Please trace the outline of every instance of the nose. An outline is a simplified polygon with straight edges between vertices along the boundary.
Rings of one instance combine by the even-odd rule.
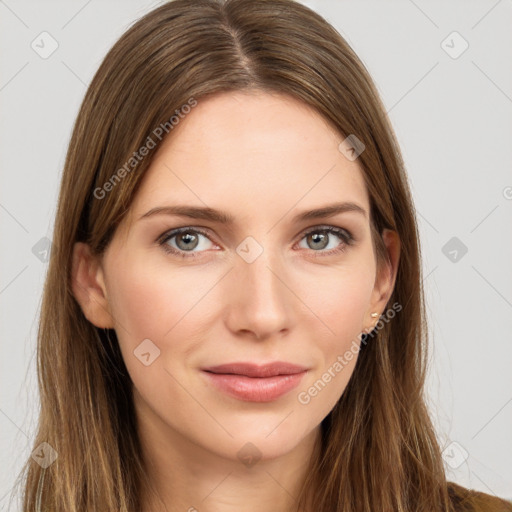
[[[251,333],[258,340],[281,336],[291,328],[294,319],[293,310],[296,299],[287,282],[287,274],[276,258],[271,257],[268,250],[264,250],[255,260],[249,263],[242,258],[237,258],[234,269],[230,272],[229,285],[226,290],[226,303],[229,304],[226,322],[229,329],[236,335]]]

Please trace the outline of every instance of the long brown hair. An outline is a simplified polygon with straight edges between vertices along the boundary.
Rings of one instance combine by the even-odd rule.
[[[401,242],[400,262],[394,291],[389,303],[401,305],[401,312],[375,332],[362,351],[347,389],[322,424],[321,456],[313,461],[297,504],[298,511],[311,502],[313,511],[445,511],[452,510],[439,447],[425,404],[423,390],[427,360],[427,341],[417,224],[405,170],[396,138],[368,71],[339,33],[318,14],[293,0],[174,0],[154,9],[131,26],[107,54],[88,88],[75,123],[65,163],[39,325],[37,363],[41,408],[34,448],[46,443],[57,452],[57,459],[45,469],[32,458],[25,465],[24,511],[80,512],[91,511],[140,511],[147,482],[132,401],[132,384],[118,346],[115,331],[98,329],[86,319],[71,290],[72,249],[75,241],[87,242],[95,254],[102,254],[130,205],[157,149],[135,162],[129,160],[148,140],[172,134],[171,117],[185,107],[216,93],[253,89],[288,94],[311,106],[339,131],[340,141],[354,133],[366,148],[358,157],[370,197],[372,236],[379,264],[386,258],[381,233],[386,228],[397,231]]]

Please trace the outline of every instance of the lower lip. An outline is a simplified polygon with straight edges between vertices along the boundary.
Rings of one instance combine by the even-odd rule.
[[[306,371],[295,374],[274,376],[274,377],[257,378],[240,375],[228,374],[216,374],[211,372],[203,371],[217,388],[234,397],[243,401],[260,402],[270,402],[282,396],[298,386]]]

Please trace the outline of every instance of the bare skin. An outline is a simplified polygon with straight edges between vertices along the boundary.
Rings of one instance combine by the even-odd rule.
[[[86,244],[77,243],[74,251],[73,290],[87,318],[96,326],[115,329],[126,365],[134,383],[135,406],[145,458],[155,493],[146,495],[143,512],[202,512],[261,511],[292,512],[320,431],[320,425],[344,391],[355,366],[357,354],[333,375],[332,366],[376,320],[370,313],[383,314],[394,286],[399,257],[399,239],[394,231],[382,233],[391,261],[378,270],[370,236],[369,199],[358,162],[349,160],[337,148],[343,139],[315,111],[288,96],[239,93],[220,94],[200,102],[161,145],[128,213],[101,259],[92,257]],[[265,363],[280,360],[302,365],[309,369],[297,388],[270,402],[243,401],[216,389],[205,377],[202,367],[238,361]],[[139,218],[154,207],[177,205],[217,208],[234,216],[233,225],[161,213]],[[296,214],[346,200],[358,204],[365,212],[346,211],[333,216],[296,221]],[[145,338],[161,352],[147,367],[133,353]],[[298,399],[331,368],[331,381],[306,403]],[[169,238],[160,245],[163,234],[180,227],[201,229]],[[321,230],[330,226],[346,231],[355,239],[351,244],[338,234]],[[250,467],[239,450],[261,458]],[[244,254],[260,254],[249,263]],[[186,256],[165,252],[165,246]]]

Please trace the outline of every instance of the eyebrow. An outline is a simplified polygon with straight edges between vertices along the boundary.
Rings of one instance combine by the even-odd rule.
[[[172,206],[160,206],[152,208],[147,212],[140,216],[138,220],[146,219],[158,215],[171,215],[196,219],[206,220],[227,225],[231,225],[235,223],[235,218],[228,213],[208,207],[203,207],[183,205],[174,205]],[[356,212],[368,217],[367,212],[363,207],[356,203],[352,202],[339,202],[326,205],[316,209],[301,212],[293,218],[293,222],[299,222],[303,221],[330,217],[347,212]]]
[[[174,205],[172,206],[161,206],[153,208],[139,217],[138,221],[144,219],[157,215],[172,215],[196,219],[206,220],[222,224],[231,225],[235,223],[235,218],[231,215],[225,212],[208,207],[202,207],[183,205]],[[363,207],[353,202],[343,202],[337,203],[329,204],[319,208],[302,212],[298,214],[293,218],[293,222],[298,222],[315,219],[331,217],[346,212],[357,212],[367,217],[367,212]]]

